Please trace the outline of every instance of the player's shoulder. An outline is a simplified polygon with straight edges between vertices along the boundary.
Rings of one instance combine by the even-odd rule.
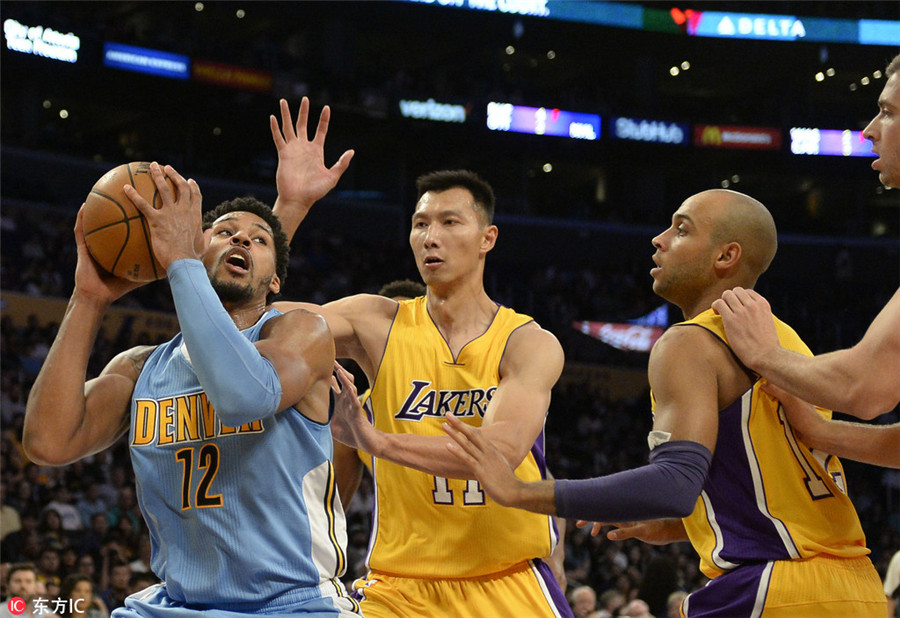
[[[111,359],[101,373],[101,375],[114,374],[123,375],[132,378],[136,380],[142,369],[147,359],[158,346],[154,345],[141,345],[122,351]]]
[[[530,363],[535,361],[551,363],[560,363],[564,361],[564,355],[562,347],[555,335],[532,320],[520,326],[513,331],[508,338],[505,357],[512,360],[526,360]]]
[[[325,318],[310,307],[297,303],[295,307],[291,308],[283,306],[277,308],[280,313],[270,318],[263,326],[260,335],[264,338],[272,337],[276,332],[278,336],[309,338],[310,337],[332,337]]]
[[[716,333],[697,323],[687,322],[675,325],[667,329],[656,342],[650,352],[650,362],[682,362],[686,359],[695,360],[711,356],[729,355],[727,343]]]

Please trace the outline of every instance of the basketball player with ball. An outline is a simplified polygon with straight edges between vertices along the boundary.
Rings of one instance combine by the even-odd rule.
[[[85,232],[86,208],[80,209],[75,228],[78,257],[74,291],[60,329],[28,399],[23,444],[30,459],[41,465],[63,466],[106,448],[127,432],[140,506],[152,540],[151,568],[162,582],[128,597],[125,606],[114,611],[115,617],[221,617],[260,613],[296,616],[359,616],[358,604],[348,596],[339,578],[346,566],[346,530],[333,469],[328,405],[334,355],[334,343],[323,318],[299,309],[283,313],[269,307],[269,298],[278,293],[286,274],[289,251],[286,237],[270,207],[250,197],[226,201],[201,218],[201,189],[169,166],[145,166],[153,187],[149,196],[127,183],[116,201],[134,207],[141,217],[113,213],[109,227],[128,228],[91,248],[101,257],[139,237],[152,241],[152,253],[171,288],[182,333],[160,346],[140,346],[118,354],[97,377],[85,382],[88,360],[104,314],[111,303],[143,283],[108,274],[89,253]],[[280,186],[283,199],[315,201],[334,186],[349,163],[352,152],[329,169],[320,160],[294,189]],[[326,107],[314,140],[307,142],[305,121],[299,128],[307,147],[321,154],[329,117]],[[146,277],[144,269],[131,270],[130,277]]]

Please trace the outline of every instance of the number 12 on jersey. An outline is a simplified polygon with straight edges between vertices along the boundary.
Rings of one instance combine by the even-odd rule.
[[[182,511],[195,507],[200,508],[219,507],[223,505],[222,494],[210,495],[211,487],[219,468],[220,456],[218,447],[212,443],[204,445],[200,448],[196,464],[198,469],[203,469],[203,474],[195,492],[193,505],[191,499],[192,478],[194,466],[194,447],[182,448],[175,453],[175,458],[183,465],[182,488]]]

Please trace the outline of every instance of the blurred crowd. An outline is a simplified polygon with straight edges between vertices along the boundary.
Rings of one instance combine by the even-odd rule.
[[[60,597],[67,576],[88,576],[100,613],[119,607],[126,595],[155,581],[149,566],[150,540],[137,505],[127,444],[121,442],[111,449],[62,468],[42,468],[26,461],[20,444],[26,396],[58,327],[31,316],[17,324],[5,310],[0,325],[2,375],[2,447],[0,465],[0,558],[6,570],[10,563],[33,562],[48,598]],[[613,349],[572,329],[575,319],[619,319],[642,315],[657,305],[643,276],[650,244],[641,255],[622,255],[615,272],[605,275],[589,267],[532,266],[508,256],[488,265],[486,283],[492,298],[534,316],[561,339],[569,360],[640,367],[647,355]],[[565,539],[565,568],[572,603],[593,596],[598,609],[613,613],[596,615],[665,615],[670,595],[704,585],[697,558],[688,543],[657,547],[633,541],[613,542],[570,524]],[[555,390],[546,427],[546,451],[550,469],[557,478],[584,478],[639,466],[647,462],[646,436],[651,426],[649,394],[614,399],[605,384],[577,378],[560,383]],[[285,296],[320,303],[355,292],[374,292],[387,280],[416,276],[407,246],[374,233],[366,243],[331,231],[301,230],[295,244]],[[38,297],[68,298],[75,268],[74,213],[45,205],[4,204],[0,221],[0,275],[3,291]],[[865,276],[865,264],[854,265],[855,252],[840,253],[830,280],[800,289],[782,275],[763,289],[817,351],[853,344],[894,283],[873,284],[877,271]],[[891,554],[900,546],[900,517],[897,512],[898,484],[889,485],[888,471],[845,461],[850,494],[859,511],[876,566],[883,573]],[[371,487],[364,482],[348,513],[348,583],[364,573],[372,503]],[[145,340],[145,334],[123,330],[114,334],[101,333],[89,369],[93,377],[115,353]],[[120,302],[129,306],[171,311],[171,299],[164,281],[143,287]],[[885,419],[898,420],[896,410]]]

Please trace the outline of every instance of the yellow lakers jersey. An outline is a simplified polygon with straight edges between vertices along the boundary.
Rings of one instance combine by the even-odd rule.
[[[374,522],[367,563],[370,569],[408,577],[439,578],[476,577],[498,572],[527,560],[549,556],[558,539],[555,525],[548,516],[500,506],[486,496],[477,481],[441,478],[378,458],[372,462],[375,487]],[[377,429],[390,433],[444,436],[441,424],[449,411],[471,425],[480,426],[488,405],[500,381],[499,368],[510,334],[533,319],[501,306],[486,332],[463,347],[456,359],[426,310],[425,297],[400,302],[366,407]],[[535,481],[545,478],[543,431],[516,472],[522,480]]]
[[[799,440],[786,420],[778,401],[762,391],[758,380],[742,396],[720,411],[717,442],[708,477],[692,514],[683,520],[692,544],[701,557],[701,571],[711,578],[749,562],[808,558],[820,554],[855,558],[869,553],[857,514],[846,492],[843,468],[838,458],[823,452],[812,451]],[[713,333],[728,345],[721,318],[710,309],[691,320],[678,324],[673,327],[699,326]],[[792,328],[776,319],[776,326],[781,346],[805,355],[812,355],[809,349]],[[830,419],[831,411],[819,410]]]

